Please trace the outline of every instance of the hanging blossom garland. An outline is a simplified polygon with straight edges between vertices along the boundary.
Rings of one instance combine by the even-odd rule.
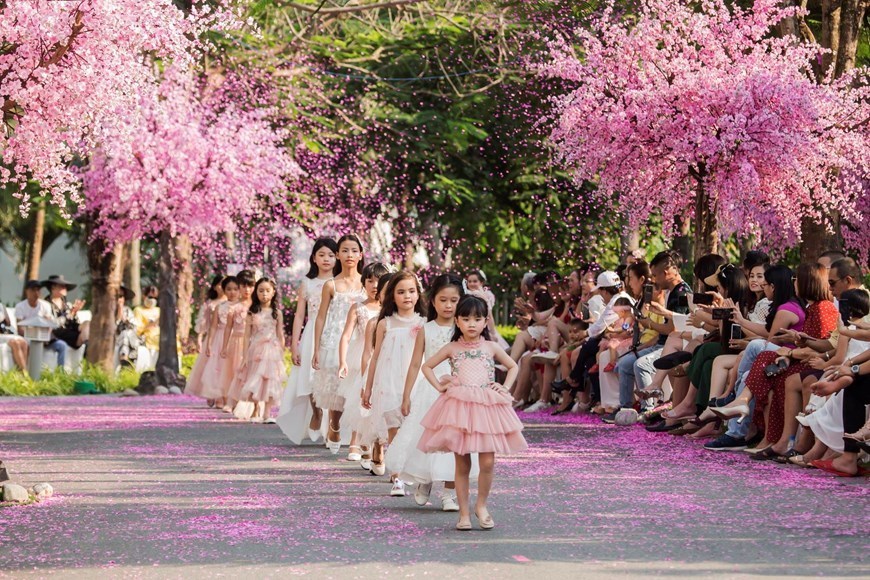
[[[0,139],[5,167],[0,167],[0,181],[16,181],[22,185],[18,194],[24,215],[29,209],[29,199],[22,186],[29,179],[35,179],[50,196],[51,201],[64,211],[68,200],[81,204],[80,182],[69,166],[76,156],[87,156],[120,119],[114,115],[119,109],[131,107],[153,81],[153,70],[143,64],[155,59],[171,60],[183,66],[191,64],[206,46],[200,39],[206,30],[224,30],[241,26],[240,18],[223,2],[194,2],[190,12],[181,11],[172,0],[10,0],[0,11],[0,89],[4,127]]]
[[[269,109],[245,109],[216,95],[213,99],[200,100],[200,89],[191,73],[170,67],[161,83],[140,96],[136,111],[118,111],[119,122],[116,131],[107,134],[84,173],[85,211],[96,218],[95,236],[121,242],[164,231],[173,235],[188,234],[199,244],[213,243],[216,233],[232,231],[237,220],[254,213],[261,203],[277,202],[287,188],[287,182],[299,178],[302,172],[283,145],[288,136],[285,131],[273,129],[269,122]]]
[[[727,5],[720,0],[689,3],[678,0],[642,0],[636,21],[617,19],[615,5],[611,2],[589,28],[577,30],[578,52],[564,38],[551,42],[551,58],[541,72],[576,83],[574,90],[556,100],[555,126],[551,135],[562,162],[572,169],[577,180],[596,180],[601,197],[618,199],[618,207],[635,227],[658,213],[669,223],[693,207],[699,182],[703,184],[723,234],[758,235],[767,246],[783,248],[799,241],[803,217],[818,219],[835,211],[860,225],[859,201],[865,194],[862,183],[868,174],[864,160],[870,158],[868,87],[855,80],[867,72],[858,70],[836,81],[816,82],[810,71],[823,49],[816,45],[769,35],[773,25],[798,11],[775,0],[757,0],[751,10]]]

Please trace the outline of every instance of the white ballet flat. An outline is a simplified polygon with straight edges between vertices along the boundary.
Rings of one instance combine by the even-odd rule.
[[[372,465],[370,457],[365,459],[361,459],[360,464],[361,468],[367,471],[371,471],[372,469]]]
[[[379,464],[371,463],[371,473],[377,476],[381,476],[385,475],[386,468],[384,463]]]

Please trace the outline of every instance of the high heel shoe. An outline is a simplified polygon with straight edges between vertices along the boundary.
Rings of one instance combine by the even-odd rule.
[[[326,447],[333,455],[337,455],[339,451],[341,446],[340,433],[338,430],[333,429],[330,424],[328,427],[328,434],[326,442]],[[339,434],[339,441],[334,441],[330,440],[330,436],[333,434]]]
[[[702,427],[707,424],[714,422],[721,421],[721,417],[717,416],[713,410],[708,407],[695,419],[689,421],[689,423],[693,425],[698,427]]]
[[[713,413],[722,418],[725,419],[737,418],[737,423],[742,424],[749,415],[750,411],[748,404],[740,404],[732,406],[716,408],[710,408]]]
[[[865,442],[870,441],[870,420],[868,420],[863,427],[854,433],[844,434],[843,437],[861,442]]]

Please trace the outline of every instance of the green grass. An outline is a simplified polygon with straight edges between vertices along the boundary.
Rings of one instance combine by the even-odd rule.
[[[43,372],[39,381],[35,381],[20,371],[14,371],[0,374],[0,396],[51,396],[70,395],[74,394],[74,383],[78,381],[88,381],[94,383],[99,390],[106,393],[120,392],[130,388],[135,388],[139,381],[139,374],[132,369],[122,369],[116,376],[100,368],[84,363],[81,375],[69,374],[57,369]]]

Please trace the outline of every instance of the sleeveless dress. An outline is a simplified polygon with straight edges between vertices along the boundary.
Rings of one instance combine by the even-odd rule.
[[[272,312],[260,312],[252,315],[252,327],[245,361],[245,368],[241,374],[244,378],[242,382],[241,393],[241,400],[251,399],[256,402],[277,403],[281,396],[286,378],[286,373],[284,363],[284,349],[278,338],[277,329],[277,322],[272,316]]]
[[[521,432],[523,427],[512,407],[512,398],[510,394],[498,392],[491,387],[495,380],[493,355],[481,348],[481,343],[470,344],[459,341],[460,349],[450,361],[451,371],[451,383],[446,392],[442,393],[421,422],[424,429],[417,448],[427,453],[438,452],[451,452],[463,455],[478,452],[493,452],[499,454],[510,454],[525,450],[528,446]]]
[[[217,311],[217,326],[213,333],[208,335],[202,349],[197,358],[185,389],[185,394],[191,394],[208,399],[218,399],[223,397],[220,384],[221,375],[225,360],[220,357],[220,351],[222,347],[226,325],[231,306],[235,304],[224,301],[215,305],[213,311]],[[210,346],[210,356],[206,356],[206,351]]]
[[[362,419],[361,393],[364,388],[366,376],[361,374],[361,365],[365,344],[365,332],[368,322],[378,315],[378,310],[370,310],[362,300],[350,307],[356,310],[356,323],[347,349],[346,360],[348,371],[346,378],[342,379],[340,391],[344,401],[344,412],[341,419],[341,433],[357,431]]]
[[[424,430],[421,421],[438,398],[439,393],[422,375],[417,381],[411,393],[411,410],[386,453],[386,465],[389,473],[398,473],[401,480],[407,483],[428,484],[437,481],[453,481],[455,476],[455,457],[449,453],[425,453],[416,447]],[[425,338],[424,360],[431,358],[443,347],[451,341],[455,327],[451,325],[446,327],[438,325],[434,320],[425,323],[423,330]],[[449,361],[444,361],[433,370],[438,378],[450,374]],[[478,467],[475,455],[470,476],[473,480],[477,477]]]
[[[243,348],[245,325],[245,319],[249,307],[245,303],[238,302],[231,305],[227,314],[227,325],[231,319],[233,324],[227,347],[227,356],[223,360],[220,376],[219,385],[220,395],[227,399],[227,404],[231,407],[239,400],[240,388],[235,388],[237,375],[242,364],[243,356]],[[219,357],[222,343],[217,346]]]
[[[360,300],[366,297],[365,291],[361,289],[356,291],[342,292],[335,291],[327,313],[320,340],[320,370],[315,372],[312,388],[316,405],[323,410],[343,411],[345,407],[345,400],[342,388],[342,382],[338,375],[339,367],[339,361],[338,350],[340,338],[343,332],[349,309]],[[355,364],[359,368],[359,357]]]
[[[308,428],[313,412],[309,398],[312,393],[312,381],[314,373],[312,367],[314,323],[321,301],[323,286],[328,279],[304,278],[299,292],[307,298],[307,320],[299,342],[300,356],[300,365],[291,369],[283,396],[277,421],[283,433],[295,444],[301,444],[308,434]]]
[[[388,429],[397,428],[403,423],[401,408],[405,380],[412,356],[417,333],[422,327],[425,319],[416,314],[406,319],[395,315],[384,318],[386,328],[375,371],[371,397],[371,413],[368,419],[363,422],[363,428],[360,434],[363,441],[388,440]]]

